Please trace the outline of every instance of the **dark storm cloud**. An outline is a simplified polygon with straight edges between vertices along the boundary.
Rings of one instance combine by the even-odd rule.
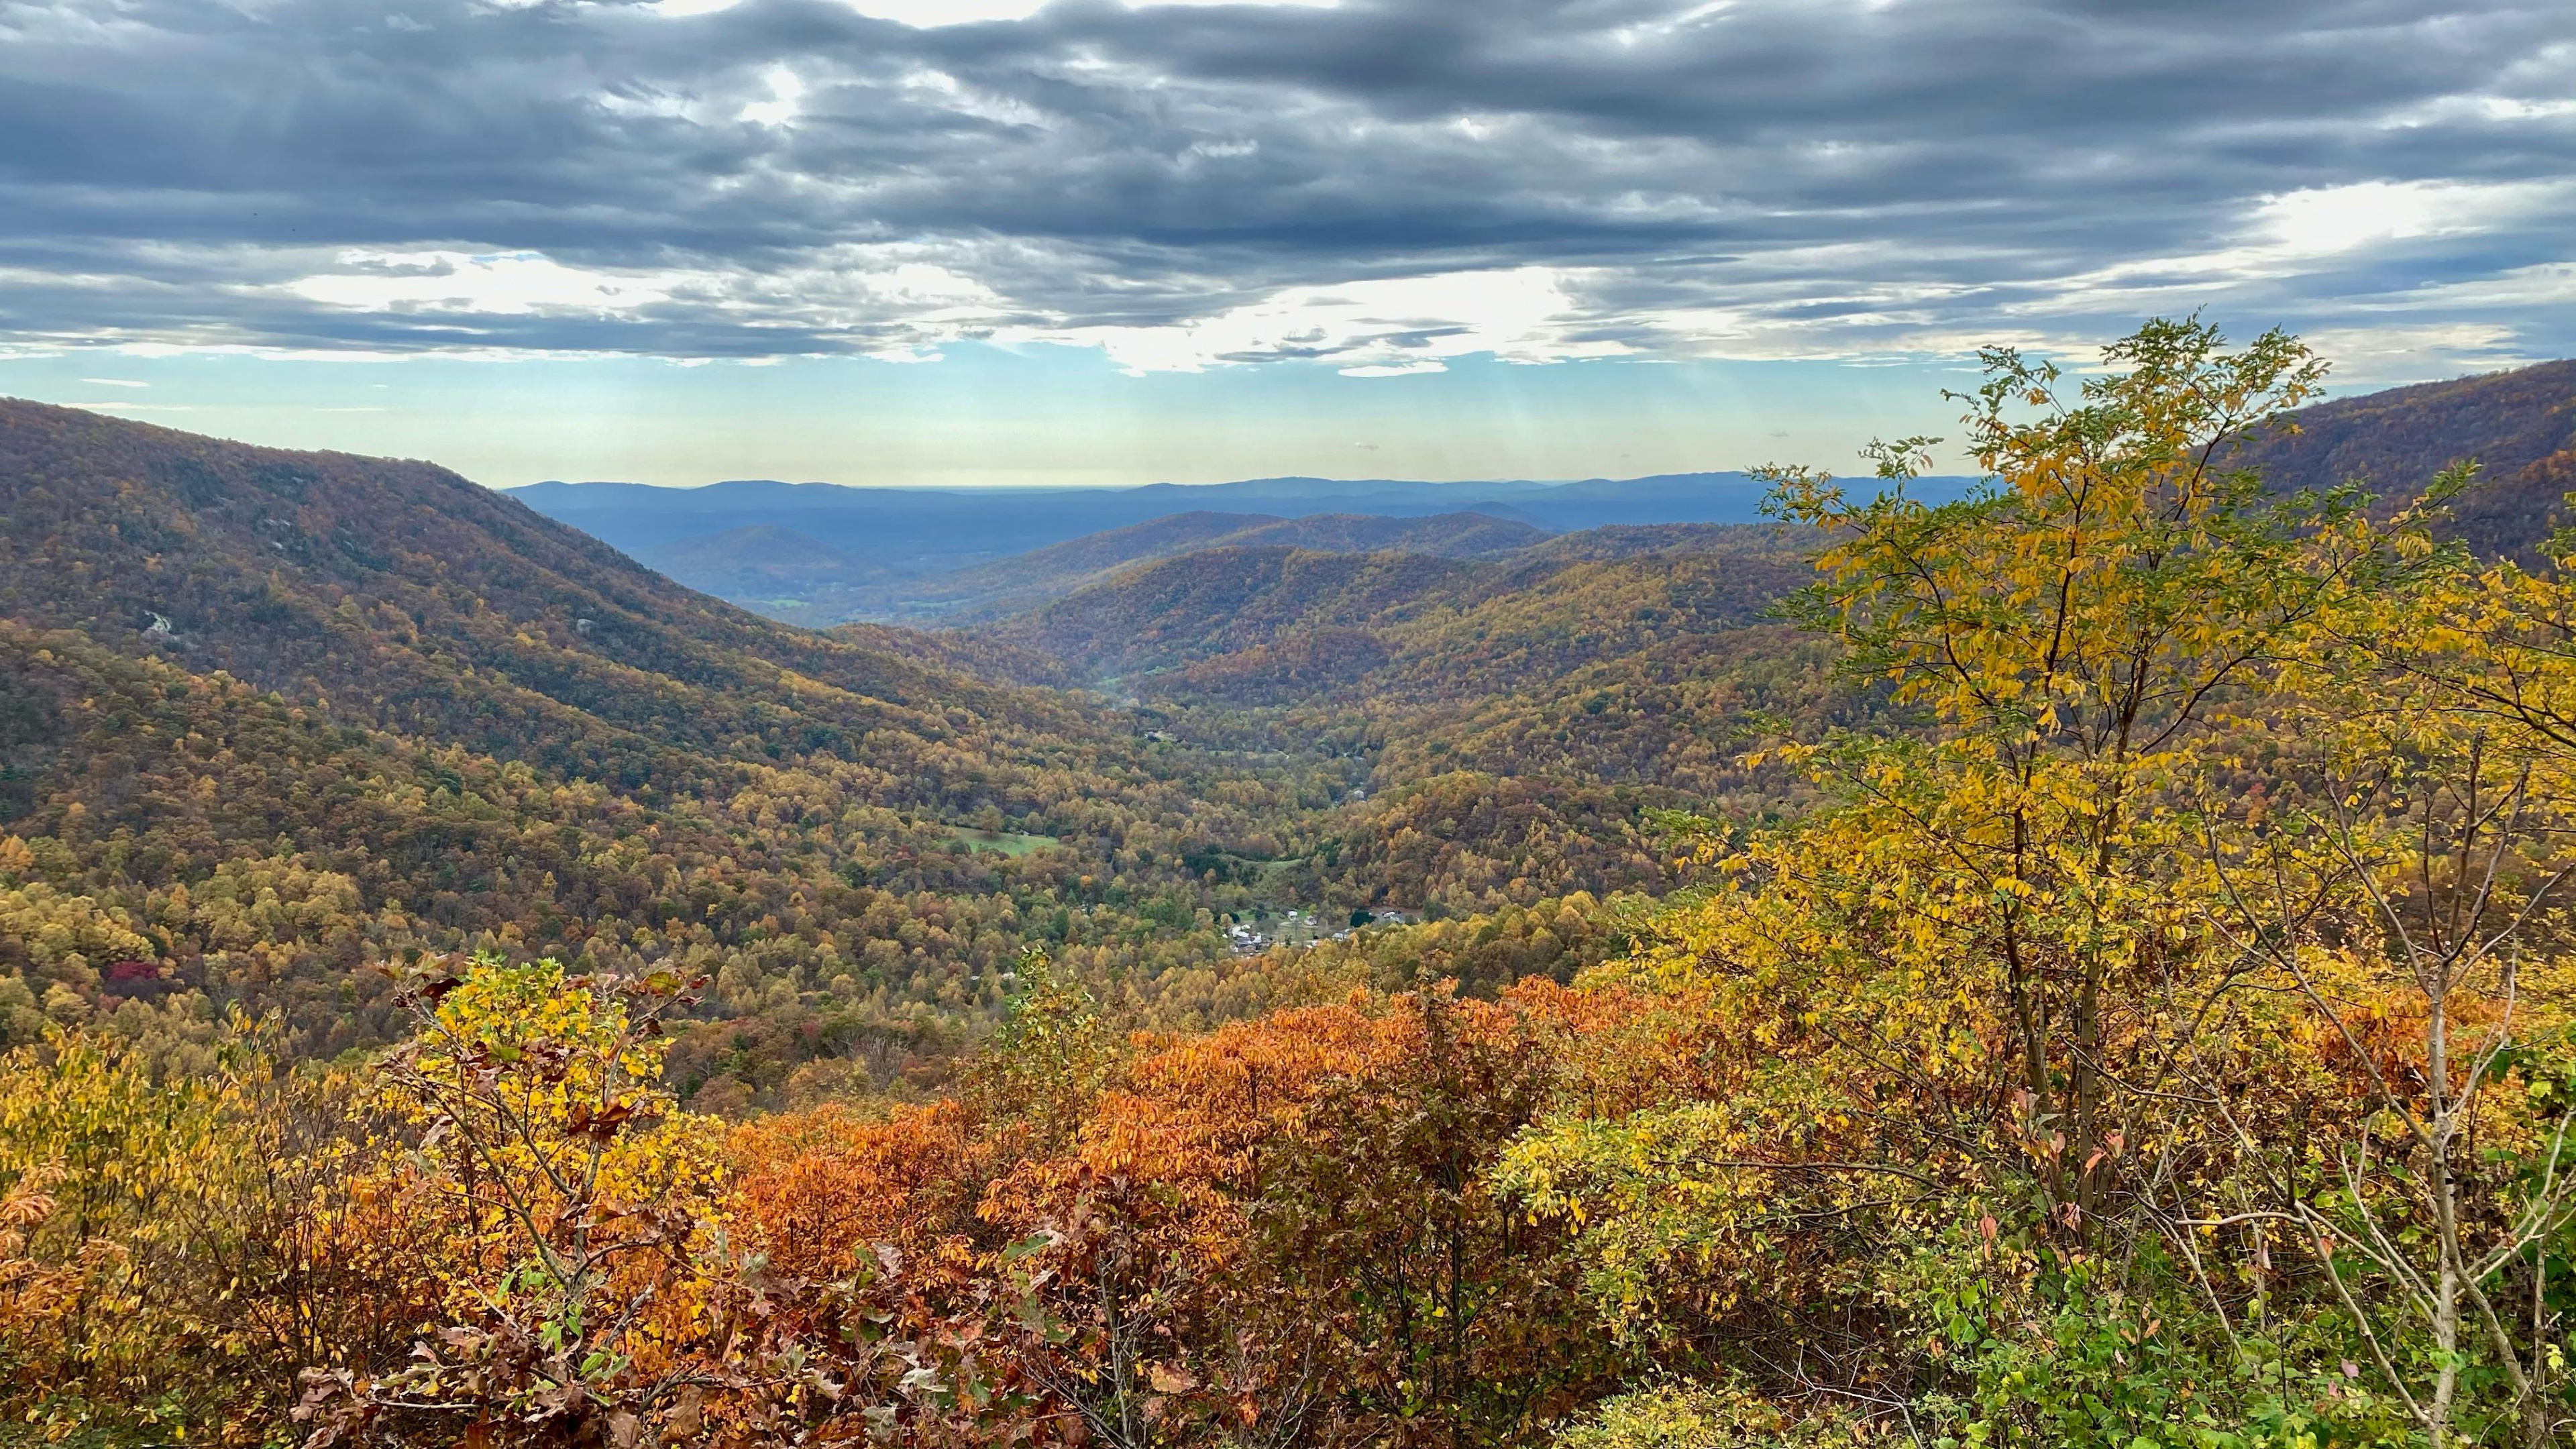
[[[967,336],[1093,342],[1140,368],[1294,356],[1396,368],[1481,349],[1530,360],[1587,355],[1862,355],[2094,332],[2102,320],[2189,306],[2402,339],[2410,355],[2474,359],[2566,350],[2576,338],[2576,14],[2560,0],[2427,4],[1814,3],[1810,0],[1348,0],[1337,6],[1059,3],[1022,18],[921,28],[862,11],[930,17],[934,0],[755,0],[697,15],[647,5],[304,0],[0,0],[0,335],[19,346],[98,341],[330,349],[610,350],[697,356],[916,349]]]

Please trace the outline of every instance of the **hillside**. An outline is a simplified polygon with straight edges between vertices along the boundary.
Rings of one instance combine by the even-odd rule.
[[[118,648],[152,651],[198,675],[218,670],[261,687],[330,701],[344,715],[593,778],[688,778],[703,773],[681,756],[747,760],[818,751],[851,760],[869,736],[934,743],[994,712],[1043,715],[1054,725],[1073,718],[1038,695],[1004,694],[933,662],[936,646],[876,636],[871,645],[783,628],[691,591],[508,499],[431,465],[251,448],[69,410],[0,400],[0,495],[11,547],[0,555],[0,615],[32,628],[77,628]],[[792,712],[776,702],[800,693],[791,676],[813,682]]]
[[[1592,639],[1627,649],[1662,605],[1587,583],[1546,591],[1565,565],[1266,547],[1207,550],[1130,568],[1043,629],[928,635],[864,624],[815,635],[685,589],[595,541],[430,464],[256,449],[64,409],[0,406],[0,812],[0,1044],[30,1039],[43,1021],[104,1023],[170,1060],[201,1060],[227,1008],[278,1013],[293,1053],[332,1056],[386,1039],[395,1005],[367,963],[475,947],[633,970],[662,963],[711,976],[710,996],[674,1038],[673,1082],[699,1106],[735,1107],[931,1081],[994,1019],[1019,953],[1036,946],[1146,1020],[1199,1023],[1258,1005],[1276,985],[1233,958],[1229,922],[1394,903],[1456,915],[1670,882],[1639,812],[1691,800],[1686,769],[1744,727],[1729,714],[1693,722],[1687,749],[1595,718],[1573,755],[1543,735]],[[1224,673],[1279,647],[1326,654],[1345,637],[1370,653],[1318,681],[1321,705],[1240,710]],[[1323,520],[1334,542],[1393,537],[1464,549],[1516,544],[1535,531],[1503,520]],[[1103,668],[1157,669],[1170,683],[1139,711],[1021,682],[1087,679]],[[1483,600],[1475,644],[1422,646],[1401,630]],[[1419,712],[1373,712],[1330,701],[1348,680],[1376,680]],[[1272,519],[1218,519],[1212,537],[1280,528]],[[1529,610],[1519,633],[1492,633],[1515,597]],[[1577,767],[1616,753],[1632,763],[1583,780]],[[757,534],[709,559],[758,560]],[[1126,639],[1108,652],[1068,647],[1074,637]],[[812,560],[771,539],[781,568]]]
[[[248,448],[69,410],[0,406],[0,700],[0,1040],[24,1039],[38,1020],[109,1019],[174,1051],[205,1040],[224,1006],[281,1011],[300,1050],[329,1053],[381,1039],[390,1002],[363,962],[479,945],[631,967],[663,961],[716,976],[708,1019],[675,1049],[682,1087],[700,1093],[781,1093],[802,1062],[830,1068],[798,1091],[922,1070],[981,1029],[1020,950],[1043,942],[1070,966],[1156,997],[1227,955],[1213,918],[1249,908],[1253,888],[1187,863],[1193,855],[1279,856],[1311,806],[1329,805],[1349,767],[1316,751],[1249,761],[1156,744],[1085,698],[984,681],[970,670],[999,646],[858,627],[827,637],[767,622],[687,590],[512,501],[427,464]],[[978,832],[1016,832],[1018,848],[980,850]]]
[[[2312,406],[2289,416],[2290,427],[2274,426],[2255,439],[2241,454],[2277,489],[2322,488],[2353,480],[2388,498],[2409,497],[2444,467],[2471,458],[2482,464],[2482,484],[2457,506],[2456,532],[2476,548],[2494,554],[2521,552],[2550,532],[2564,496],[2576,483],[2576,359],[2449,381],[2402,387]]]
[[[1801,541],[1780,524],[1684,524],[1605,526],[1559,535],[1531,545],[1520,557],[1533,562],[1563,562],[1618,559],[1657,554],[1704,553],[1771,554],[1798,549]]]
[[[993,636],[1101,676],[1164,668],[1270,642],[1286,635],[1367,626],[1440,603],[1497,574],[1499,567],[1417,554],[1336,554],[1281,547],[1219,547],[1141,566],[992,630]]]
[[[1362,514],[1327,514],[1284,520],[1244,530],[1221,541],[1225,547],[1285,547],[1318,552],[1397,552],[1455,559],[1497,558],[1539,545],[1549,537],[1547,531],[1516,519],[1472,511],[1413,518],[1391,518]]]
[[[962,637],[1009,644],[1096,677],[1119,676],[1126,687],[1253,703],[1279,703],[1321,695],[1483,691],[1554,680],[1568,668],[1641,646],[1640,629],[1711,630],[1744,625],[1806,576],[1793,537],[1774,526],[1683,525],[1584,531],[1485,554],[1438,558],[1428,551],[1341,553],[1242,545],[1271,531],[1244,529],[1218,546],[1118,572],[1051,603]]]
[[[1105,573],[1125,565],[1213,546],[1245,531],[1286,521],[1270,515],[1205,511],[1191,511],[1091,534],[959,573],[950,582],[987,592],[999,588],[1014,576],[1055,584]]]
[[[942,576],[848,593],[836,601],[847,617],[954,626],[987,621],[1032,609],[1101,581],[1121,568],[1214,548],[1283,548],[1342,553],[1393,552],[1454,559],[1504,556],[1543,542],[1549,535],[1526,524],[1471,512],[1400,518],[1357,514],[1322,514],[1293,518],[1191,511],[1091,535]]]

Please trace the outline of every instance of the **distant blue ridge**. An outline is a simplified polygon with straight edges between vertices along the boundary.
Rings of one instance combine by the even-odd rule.
[[[1765,486],[1740,471],[1556,482],[1500,480],[1443,483],[1379,479],[1268,478],[1207,485],[1156,484],[1124,489],[924,489],[742,480],[683,489],[615,482],[547,482],[505,490],[527,506],[631,553],[748,527],[780,527],[864,560],[1015,553],[1201,508],[1292,518],[1339,512],[1398,518],[1473,511],[1562,532],[1617,525],[1760,522]],[[1962,495],[1972,479],[1934,476],[1909,483],[1910,494],[1936,503]],[[1856,492],[1873,481],[1865,477],[1848,480]]]

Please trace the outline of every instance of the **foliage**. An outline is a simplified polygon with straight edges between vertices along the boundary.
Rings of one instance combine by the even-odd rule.
[[[1770,1449],[1865,1442],[1866,1436],[1853,1434],[1851,1425],[1836,1418],[1812,1419],[1797,1417],[1739,1387],[1711,1389],[1688,1383],[1671,1383],[1624,1394],[1595,1408],[1555,1440],[1562,1449]]]
[[[1781,472],[1781,507],[1832,537],[1795,612],[1923,718],[1916,729],[1794,745],[1833,807],[1781,831],[1705,834],[1727,883],[1660,922],[1646,951],[1591,978],[1664,998],[1655,1091],[1533,1131],[1505,1162],[1504,1181],[1541,1213],[1573,1224],[1604,1319],[1690,1371],[1743,1373],[1767,1396],[1827,1401],[1977,1442],[2032,1432],[2062,1443],[2486,1437],[2548,1443],[2562,1410],[2554,1307],[2518,1270],[2565,1222],[2548,1095],[2506,1088],[2507,1063],[2541,1063],[2567,1003],[2522,953],[2557,948],[2542,916],[2558,840],[2529,748],[2513,759],[2462,693],[2510,653],[2455,641],[2515,590],[2554,590],[2508,568],[2482,576],[2425,535],[2460,475],[2380,524],[2352,492],[2276,495],[2229,461],[2230,442],[2309,395],[2321,370],[2278,334],[2231,353],[2201,324],[2151,323],[2068,397],[2054,369],[1997,351],[1967,421],[1990,487],[1958,504],[1849,503],[1822,477]],[[2473,1304],[2508,1289],[2530,1310],[2520,1329]],[[1881,449],[1886,476],[1901,479],[1930,439]],[[1638,1080],[1622,1042],[1605,1089]]]
[[[2401,506],[2423,482],[2467,460],[2478,460],[2492,481],[2461,500],[2439,529],[2490,557],[2515,556],[2532,565],[2549,559],[2544,545],[2576,463],[2576,364],[2561,360],[2513,370],[2340,398],[2308,408],[2286,424],[2254,430],[2242,457],[2277,490],[2319,489],[2356,481],[2382,495],[2382,508]]]
[[[0,1392],[9,1420],[56,1440],[73,1434],[273,1441],[283,1431],[296,1368],[384,1351],[429,1308],[420,1256],[391,1205],[364,1185],[382,1155],[365,1138],[380,1122],[350,1078],[335,1074],[282,1077],[269,1067],[266,1035],[240,1020],[226,1025],[216,1068],[202,1075],[155,1079],[152,1053],[105,1038],[56,1032],[0,1061],[0,1192],[7,1204],[0,1240],[0,1289],[11,1311],[0,1315]]]
[[[53,764],[37,820],[0,840],[0,1032],[0,1436],[107,1444],[1194,1446],[2098,1446],[2102,1449],[2542,1448],[2576,1430],[2568,1344],[2576,1298],[2576,921],[2566,903],[2576,764],[2576,596],[2562,567],[2477,560],[2441,540],[2465,467],[2405,503],[2267,488],[2236,449],[2317,387],[2314,359],[2279,334],[2237,348],[2187,320],[2149,324],[2079,382],[2007,351],[1964,404],[1988,485],[1960,502],[1852,501],[1820,474],[1776,472],[1780,505],[1816,549],[1814,584],[1785,608],[1809,639],[1693,676],[1659,643],[1519,696],[1217,709],[1167,696],[1205,745],[1089,743],[1102,786],[1013,765],[999,733],[962,770],[1058,793],[977,826],[1044,825],[1067,842],[1011,860],[936,848],[959,828],[885,805],[895,787],[829,750],[727,761],[726,793],[648,792],[375,728],[63,632],[10,634]],[[1386,670],[1481,667],[1573,630],[1635,577],[1579,560],[1523,590],[1370,622]],[[1217,925],[1284,886],[1352,908],[1450,906],[1447,917],[1255,957],[1219,954]],[[1616,740],[1697,741],[1615,788],[1585,765],[1461,769],[1460,750],[1524,750],[1538,721],[1582,712]],[[1374,799],[1340,801],[1339,754],[1378,730],[1473,717],[1490,724],[1383,744]],[[904,1081],[898,1052],[960,1050],[969,1020],[990,1026],[953,1072]],[[1299,765],[1225,774],[1285,729],[1312,729]],[[1620,873],[1690,888],[1605,902],[1582,882]],[[1878,450],[1900,484],[1927,442]],[[1681,813],[1675,781],[1731,782]],[[531,948],[585,931],[569,964]],[[1847,688],[1796,676],[1830,655]]]
[[[1558,893],[1654,885],[1664,867],[1631,837],[1631,817],[1725,760],[1731,736],[1661,704],[1587,713],[1522,701],[1427,729],[1299,719],[1256,743],[1242,722],[1193,711],[1160,741],[1094,698],[990,682],[1030,661],[994,642],[856,627],[816,636],[716,607],[499,497],[428,466],[246,448],[62,410],[0,406],[0,492],[14,547],[0,563],[0,1041],[31,1041],[52,1020],[203,1059],[206,1039],[231,1008],[283,1016],[289,1055],[323,1060],[389,1043],[405,1018],[368,963],[483,950],[635,975],[666,967],[717,978],[675,1030],[671,1064],[687,1098],[725,1113],[884,1089],[925,1092],[1005,1009],[1007,972],[1034,945],[1099,990],[1154,1012],[1161,977],[1189,990],[1231,965],[1221,923],[1258,911],[1396,904],[1465,916]],[[1610,668],[1641,640],[1695,658],[1694,620],[1756,609],[1788,567],[1776,558],[1761,580],[1702,570],[1667,588],[1635,570],[1615,593],[1551,564],[1516,587],[1547,591],[1530,623],[1458,618],[1453,633],[1470,660],[1422,688],[1448,710],[1568,668]],[[1408,811],[1355,808],[1340,796],[1391,751],[1394,783],[1477,767]],[[1059,842],[1014,858],[974,849],[959,832],[1006,830]],[[1370,565],[1399,613],[1431,574],[1381,559]],[[1441,761],[1411,754],[1433,735],[1458,741]],[[1554,756],[1543,786],[1511,779]]]

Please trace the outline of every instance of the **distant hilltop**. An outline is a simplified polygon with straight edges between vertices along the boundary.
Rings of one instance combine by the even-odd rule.
[[[1016,552],[1181,513],[1210,511],[1292,518],[1322,513],[1404,517],[1473,512],[1560,532],[1610,525],[1757,522],[1766,486],[1741,471],[1555,482],[1520,480],[1446,482],[1280,477],[1211,484],[1158,483],[1126,488],[941,489],[739,480],[686,489],[617,482],[547,482],[505,490],[531,507],[618,544],[652,547],[714,532],[765,525],[788,527],[833,547],[870,557],[905,550],[945,554],[955,549],[958,525],[971,526],[993,554]],[[1965,480],[1925,479],[1920,487],[1953,494]]]
[[[1471,514],[1545,535],[1607,527],[1758,522],[1766,486],[1741,471],[1557,482],[1512,480],[1454,482],[1286,477],[1201,485],[1160,483],[1130,488],[1034,489],[932,489],[740,480],[687,489],[614,482],[546,482],[505,491],[539,512],[580,529],[639,559],[680,571],[742,549],[819,548],[851,585],[936,578],[1083,537],[1182,516],[1233,515],[1247,525],[1315,518],[1427,519]],[[1910,485],[1927,496],[1956,497],[1968,480],[1930,477]]]
[[[1718,538],[1652,532],[1736,527],[1760,521],[1765,485],[1743,472],[1700,472],[1621,479],[1434,481],[1273,477],[1203,485],[1161,483],[1125,488],[940,489],[743,480],[683,489],[614,482],[544,483],[505,491],[541,513],[582,530],[682,582],[782,620],[819,626],[852,619],[955,626],[987,623],[1105,585],[1117,571],[1219,549],[1239,568],[1280,549],[1333,554],[1396,554],[1455,563],[1608,558],[1718,546]],[[2248,439],[2233,461],[2254,467],[2276,491],[2358,482],[2392,508],[2451,462],[2473,457],[2485,468],[2481,485],[2456,504],[2449,530],[2486,554],[2527,553],[2559,520],[2561,498],[2576,487],[2576,361],[2347,397],[2307,408]],[[1960,497],[1970,479],[1932,476],[1907,485],[1930,502]],[[1331,570],[1300,565],[1288,571],[1311,589]],[[1187,568],[1155,575],[1167,583],[1197,577]],[[1474,574],[1414,566],[1415,574]]]

